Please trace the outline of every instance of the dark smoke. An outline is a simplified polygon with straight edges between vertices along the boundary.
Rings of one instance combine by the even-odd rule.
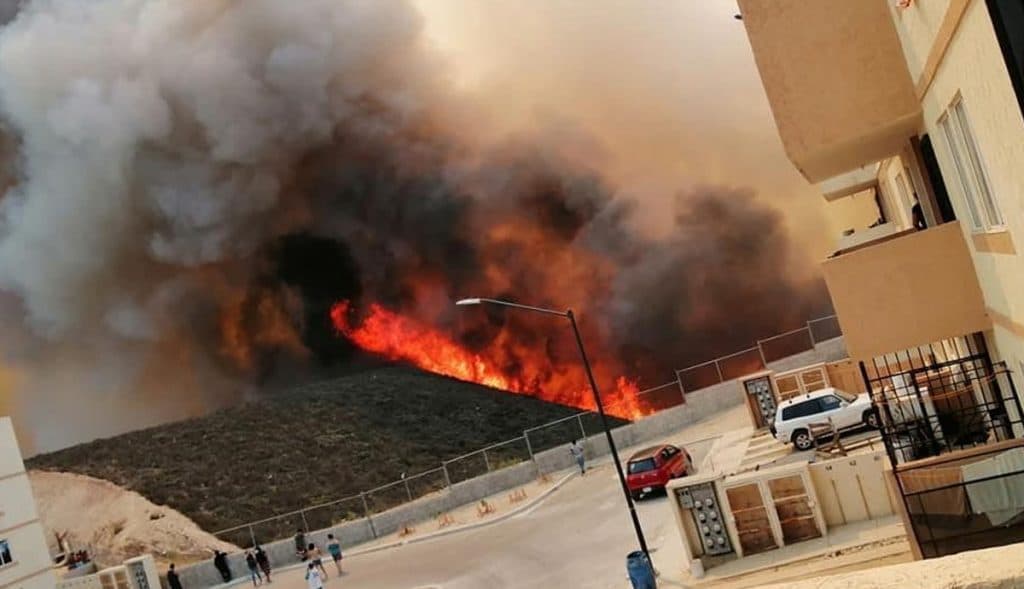
[[[544,350],[555,363],[572,351],[529,318],[502,314],[455,315],[450,302],[463,295],[494,295],[579,311],[597,363],[648,384],[660,384],[683,364],[749,344],[750,340],[800,323],[825,300],[819,286],[792,279],[790,245],[777,212],[755,202],[751,191],[708,186],[679,194],[675,231],[663,240],[640,235],[630,224],[639,203],[627,202],[597,171],[561,158],[547,142],[525,138],[480,149],[460,143],[453,128],[472,121],[461,114],[422,41],[418,16],[401,1],[307,0],[300,11],[279,0],[213,1],[37,0],[0,34],[0,97],[5,121],[21,143],[17,185],[0,200],[0,267],[5,357],[21,378],[17,411],[32,422],[42,446],[52,447],[204,411],[252,393],[255,385],[315,376],[317,367],[348,360],[355,351],[332,331],[326,312],[339,299],[379,303],[448,330],[470,345],[482,346],[511,329],[518,344]],[[518,369],[523,358],[513,353],[502,359],[508,371]],[[85,421],[77,409],[83,403],[97,409]]]

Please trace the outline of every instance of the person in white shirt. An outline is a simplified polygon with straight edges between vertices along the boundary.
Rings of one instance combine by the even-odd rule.
[[[569,450],[576,461],[580,469],[581,475],[585,474],[585,460],[584,449],[578,440],[574,440],[570,446]]]
[[[307,586],[308,589],[323,589],[324,586],[322,577],[320,572],[314,563],[310,562],[308,566],[306,574]]]

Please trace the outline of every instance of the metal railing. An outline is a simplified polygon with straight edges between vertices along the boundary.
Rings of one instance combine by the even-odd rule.
[[[516,464],[532,461],[536,464],[535,454],[563,445],[575,439],[583,439],[602,432],[599,415],[591,410],[581,412],[524,430],[520,436],[442,461],[439,467],[399,479],[357,494],[216,531],[215,536],[240,546],[265,540],[286,538],[300,528],[307,531],[326,528],[357,519],[365,519],[374,538],[379,535],[373,521],[373,515],[446,490],[459,483]],[[686,394],[763,369],[773,360],[813,348],[818,343],[841,335],[835,315],[808,320],[804,327],[759,340],[756,346],[678,370],[675,380],[640,391],[636,395],[652,414],[686,403]],[[802,333],[810,344],[802,349],[778,356],[769,344],[786,340]],[[706,367],[714,367],[714,381],[698,386],[684,387],[684,374]],[[615,414],[625,401],[606,404],[606,413]],[[755,365],[739,360],[752,356],[756,351]],[[834,324],[834,331],[815,325]],[[782,346],[782,350],[790,350],[792,346]]]
[[[773,362],[794,354],[811,349],[822,342],[840,336],[841,332],[836,315],[831,315],[807,321],[803,327],[757,340],[755,346],[677,370],[676,374],[679,385],[684,391],[693,391],[729,381],[752,372],[766,369]]]

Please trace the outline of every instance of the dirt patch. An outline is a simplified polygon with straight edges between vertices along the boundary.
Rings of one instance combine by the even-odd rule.
[[[235,551],[237,547],[221,541],[200,529],[193,521],[168,507],[155,505],[137,493],[125,490],[109,482],[78,474],[31,471],[29,476],[40,514],[50,542],[56,544],[55,533],[66,533],[72,549],[87,549],[100,566],[108,566],[142,554],[152,554],[161,565],[171,562],[183,564],[211,558],[211,550]]]

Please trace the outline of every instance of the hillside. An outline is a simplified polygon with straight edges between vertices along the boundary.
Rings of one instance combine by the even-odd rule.
[[[522,430],[576,413],[573,409],[401,367],[387,366],[293,389],[206,416],[99,440],[30,459],[27,466],[33,469],[71,472],[109,480],[156,503],[177,510],[210,532],[358,493],[397,480],[402,473],[414,474],[441,466],[440,462],[522,434]],[[312,528],[362,514],[361,500],[307,514]],[[575,420],[530,437],[535,450],[568,442],[579,430]],[[406,499],[405,487],[401,485],[366,496],[372,510],[382,510]],[[410,481],[410,492],[417,497],[444,487],[443,472]],[[482,458],[449,466],[453,483],[486,471]],[[522,443],[488,453],[492,464],[526,459],[528,455]],[[297,519],[260,526],[255,533],[263,539],[287,534],[303,522]],[[235,543],[246,541],[248,533],[224,537]],[[592,431],[598,431],[594,419],[584,424]]]

